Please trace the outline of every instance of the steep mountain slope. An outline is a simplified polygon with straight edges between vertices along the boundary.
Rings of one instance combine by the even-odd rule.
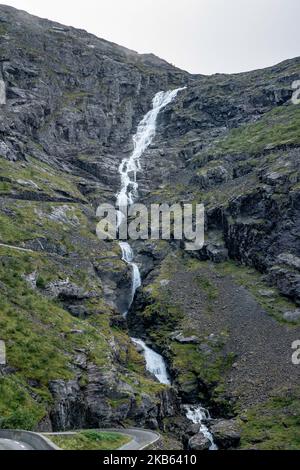
[[[63,429],[133,423],[181,435],[187,426],[180,409],[181,400],[192,402],[204,401],[216,418],[237,418],[242,429],[242,447],[299,448],[299,373],[291,358],[291,343],[300,338],[299,216],[300,204],[299,158],[300,132],[300,106],[292,103],[292,83],[300,78],[300,58],[294,59],[268,69],[235,75],[192,76],[151,55],[141,55],[81,31],[31,16],[9,7],[0,6],[0,47],[2,103],[0,107],[0,338],[6,341],[8,363],[0,369],[0,426],[36,429]],[[129,339],[126,323],[119,312],[130,287],[130,269],[121,259],[120,247],[114,242],[100,242],[96,236],[96,206],[103,202],[114,202],[119,183],[118,164],[132,149],[132,136],[140,119],[149,109],[155,92],[187,86],[159,117],[156,139],[142,157],[142,171],[139,175],[140,199],[143,203],[204,202],[206,210],[206,243],[201,251],[188,254],[178,242],[136,242],[134,246],[144,281],[129,315],[129,327],[166,356],[176,387],[164,387],[145,372],[143,359]]]
[[[36,18],[8,7],[1,6],[1,73],[5,88],[6,103],[1,105],[1,216],[1,243],[24,248],[32,251],[21,251],[1,245],[1,339],[6,341],[8,362],[7,367],[1,369],[1,425],[7,427],[68,429],[76,427],[106,425],[132,419],[141,424],[173,413],[177,405],[169,391],[145,376],[143,360],[119,326],[119,319],[115,318],[117,301],[130,286],[130,272],[120,258],[118,243],[105,244],[97,240],[95,209],[100,201],[113,200],[119,181],[117,170],[120,160],[131,148],[130,137],[137,121],[150,105],[152,95],[162,87],[170,87],[183,81],[186,74],[151,56],[140,57],[135,53],[79,31]]]

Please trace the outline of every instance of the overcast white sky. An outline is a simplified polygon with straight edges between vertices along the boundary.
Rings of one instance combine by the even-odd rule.
[[[7,0],[2,3],[27,11],[32,14],[84,29],[101,37],[142,53],[152,52],[181,68],[193,73],[238,72],[269,66],[288,58],[300,55],[300,0],[86,0],[82,1],[70,0]]]

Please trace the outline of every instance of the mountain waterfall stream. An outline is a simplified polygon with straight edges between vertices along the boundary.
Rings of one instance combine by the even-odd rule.
[[[119,210],[118,215],[118,222],[120,226],[129,206],[133,204],[138,195],[138,191],[137,172],[141,170],[140,158],[152,142],[156,132],[156,123],[159,112],[175,99],[178,93],[186,87],[164,92],[162,91],[156,94],[153,100],[153,107],[144,117],[139,124],[136,133],[133,137],[134,149],[129,158],[124,158],[119,167],[119,171],[121,179],[121,188],[116,197],[116,204]],[[154,375],[160,383],[171,385],[170,379],[165,362],[162,356],[148,347],[142,339],[132,338],[133,343],[141,347],[143,352],[146,364],[146,369]],[[122,253],[122,260],[130,266],[132,271],[132,283],[129,302],[127,311],[123,312],[125,317],[133,302],[137,290],[141,285],[141,277],[139,269],[137,265],[134,261],[134,253],[129,243],[123,241],[119,243]],[[213,438],[203,421],[209,418],[208,412],[201,405],[184,405],[186,417],[196,424],[199,424],[199,432],[201,432],[208,438],[211,443],[210,450],[215,450],[216,446],[213,441]]]

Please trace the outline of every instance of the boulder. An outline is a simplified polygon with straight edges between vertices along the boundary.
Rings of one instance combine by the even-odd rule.
[[[219,246],[211,244],[208,244],[206,248],[207,254],[210,260],[214,262],[215,263],[221,263],[228,260],[228,250],[223,246]]]
[[[196,336],[184,337],[182,333],[175,333],[175,334],[171,336],[171,339],[176,341],[181,344],[199,344],[199,338]]]
[[[209,439],[202,433],[201,432],[189,439],[188,444],[188,449],[194,451],[198,451],[209,450],[211,443]]]
[[[71,300],[69,299],[78,300],[82,300],[91,297],[91,294],[87,292],[81,287],[80,287],[66,279],[67,280],[60,280],[49,283],[46,287],[46,289],[50,296],[62,300]]]
[[[233,419],[229,420],[220,420],[211,426],[211,431],[214,437],[215,442],[220,449],[225,449],[237,447],[240,443],[241,433],[240,427],[237,421]]]
[[[280,264],[284,264],[289,267],[292,268],[296,268],[294,269],[300,270],[300,258],[290,253],[280,253],[282,254],[278,255],[277,259]]]
[[[300,309],[297,309],[293,311],[287,311],[283,314],[283,318],[287,321],[294,322],[298,322],[296,321],[300,320]]]
[[[89,314],[87,310],[84,306],[80,305],[70,305],[69,304],[68,309],[72,316],[83,319],[87,317]]]

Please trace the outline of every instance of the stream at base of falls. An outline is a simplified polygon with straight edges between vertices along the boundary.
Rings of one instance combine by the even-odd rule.
[[[218,449],[215,443],[214,443],[212,434],[209,431],[205,423],[207,420],[211,419],[209,412],[204,408],[200,405],[183,405],[183,407],[186,412],[186,417],[190,420],[195,424],[199,424],[199,432],[203,434],[210,442],[209,450],[216,450]]]
[[[141,171],[140,158],[151,143],[156,133],[156,123],[159,112],[175,99],[177,94],[186,87],[164,92],[160,92],[156,94],[153,100],[153,107],[144,117],[139,124],[136,133],[133,137],[134,149],[129,158],[125,158],[121,163],[119,169],[121,180],[121,188],[119,192],[116,196],[118,211],[118,224],[120,226],[128,207],[133,204],[138,195],[137,171]],[[131,338],[132,342],[141,349],[145,359],[146,365],[146,369],[161,383],[167,385],[171,385],[171,381],[164,358],[159,354],[146,345],[142,339],[136,338]],[[131,290],[129,296],[127,310],[122,313],[126,317],[129,310],[133,302],[137,290],[141,285],[141,277],[139,267],[134,261],[134,254],[129,242],[118,242],[122,252],[122,260],[131,268],[132,276]],[[199,424],[199,430],[211,443],[210,450],[216,450],[217,448],[213,441],[213,438],[204,422],[209,418],[209,413],[200,405],[183,405],[187,418],[195,424]]]

